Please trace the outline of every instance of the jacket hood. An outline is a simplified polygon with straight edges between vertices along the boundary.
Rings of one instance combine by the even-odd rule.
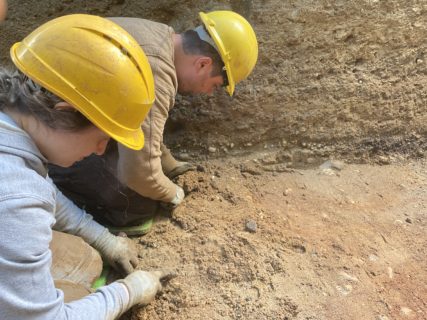
[[[43,176],[47,176],[47,159],[42,155],[32,139],[28,134],[15,123],[13,119],[3,112],[0,112],[0,156],[2,154],[15,156],[23,159],[28,167],[30,167]]]

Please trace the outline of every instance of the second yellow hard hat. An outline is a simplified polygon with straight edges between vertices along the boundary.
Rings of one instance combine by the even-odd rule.
[[[228,79],[228,83],[227,90],[230,95],[234,94],[235,85],[249,76],[255,66],[258,56],[258,44],[255,33],[252,27],[246,19],[240,15],[232,11],[214,11],[207,13],[200,12],[200,17],[206,29],[216,45],[218,51],[224,63]]]

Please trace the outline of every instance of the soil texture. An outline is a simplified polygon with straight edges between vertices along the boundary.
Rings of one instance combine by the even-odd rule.
[[[255,157],[209,162],[199,166],[199,171],[189,172],[178,179],[188,193],[184,203],[173,212],[171,218],[159,217],[151,233],[134,240],[139,244],[142,269],[170,268],[176,271],[178,276],[165,285],[163,292],[158,299],[147,307],[133,310],[123,319],[187,319],[219,319],[278,320],[290,319],[319,320],[362,320],[427,319],[427,173],[427,162],[423,161],[381,166],[347,164],[333,160],[311,169],[274,170],[261,164],[262,154]]]
[[[104,16],[130,16],[146,18],[169,24],[178,32],[199,24],[197,17],[199,11],[231,9],[243,14],[253,25],[259,41],[259,60],[252,75],[237,86],[236,94],[230,99],[223,91],[211,97],[178,97],[167,124],[165,140],[178,158],[198,164],[197,169],[178,178],[177,183],[183,186],[187,195],[182,205],[169,215],[158,216],[151,233],[134,239],[140,250],[140,269],[172,268],[178,275],[167,283],[158,299],[146,307],[136,307],[121,318],[128,320],[197,320],[201,319],[290,320],[364,320],[427,319],[427,163],[425,159],[427,124],[427,28],[427,2],[422,0],[258,0],[179,0],[134,1],[126,0],[9,0],[8,19],[0,25],[0,57],[3,65],[10,64],[8,53],[10,46],[47,20],[69,13],[89,13]]]

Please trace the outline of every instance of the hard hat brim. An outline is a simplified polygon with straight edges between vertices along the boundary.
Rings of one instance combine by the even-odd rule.
[[[214,24],[210,23],[210,20],[207,14],[199,11],[199,16],[210,36],[218,48],[219,54],[224,64],[226,73],[228,78],[229,85],[225,88],[231,97],[234,93],[235,87],[235,82],[230,71],[230,66],[229,62],[227,58],[227,54],[223,44],[220,39],[220,37],[217,33],[214,27]]]

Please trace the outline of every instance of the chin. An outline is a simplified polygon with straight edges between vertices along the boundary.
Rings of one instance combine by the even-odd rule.
[[[60,167],[67,168],[71,167],[73,164],[74,163],[69,164],[71,163],[64,164],[66,163],[52,163],[55,165]]]
[[[179,91],[178,93],[182,96],[190,96],[194,94],[192,92],[184,91]]]
[[[190,96],[195,94],[195,92],[193,92],[188,86],[187,88],[182,86],[180,87],[178,84],[178,93],[183,96]]]
[[[66,168],[70,167],[75,163],[79,160],[71,161],[73,162],[69,161],[64,161],[58,160],[50,161],[49,159],[49,163],[52,164],[53,164],[60,167]]]

